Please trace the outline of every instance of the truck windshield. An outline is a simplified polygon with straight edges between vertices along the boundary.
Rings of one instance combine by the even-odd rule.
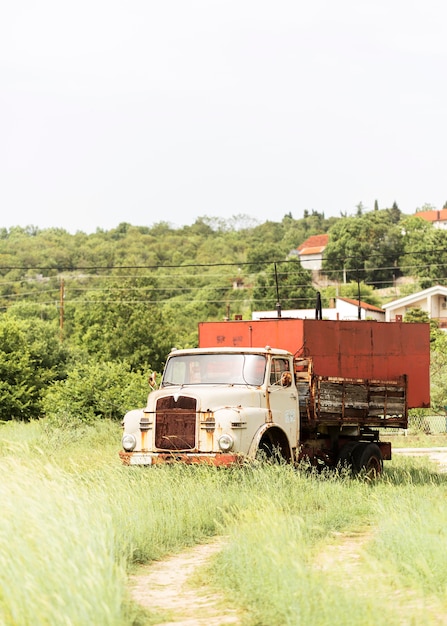
[[[198,384],[249,385],[259,386],[264,382],[266,359],[263,355],[249,354],[217,354],[172,355],[168,360],[163,376],[162,386],[175,385],[194,385]]]

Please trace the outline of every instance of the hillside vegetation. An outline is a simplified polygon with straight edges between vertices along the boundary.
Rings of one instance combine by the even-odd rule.
[[[197,322],[241,315],[249,319],[253,310],[274,309],[278,298],[283,308],[313,308],[319,290],[325,307],[335,294],[357,297],[359,286],[362,300],[381,305],[380,288],[395,286],[398,277],[413,277],[405,292],[447,280],[447,232],[436,229],[419,218],[403,216],[395,204],[392,208],[365,212],[360,204],[354,217],[327,218],[314,210],[298,219],[286,214],[280,222],[270,221],[260,224],[240,214],[226,221],[203,217],[190,226],[174,228],[164,221],[149,227],[123,223],[113,230],[71,234],[61,229],[13,228],[0,230],[0,420],[27,420],[45,415],[57,420],[73,417],[87,421],[98,416],[119,419],[127,408],[145,402],[148,373],[160,370],[171,347],[190,347],[197,344]],[[324,273],[317,285],[311,272],[302,267],[294,251],[308,236],[329,233],[329,244],[325,252]],[[442,381],[446,352],[444,338],[433,328],[435,408],[447,405],[446,383]]]

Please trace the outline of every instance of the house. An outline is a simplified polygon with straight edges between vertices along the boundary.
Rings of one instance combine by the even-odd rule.
[[[359,304],[358,300],[340,297],[336,297],[332,307],[322,309],[322,318],[328,320],[355,320],[359,319]],[[385,321],[385,312],[381,308],[374,306],[360,300],[360,320],[371,319],[379,321]],[[280,315],[285,318],[312,319],[316,319],[316,311],[314,307],[313,309],[291,310],[283,310]],[[257,320],[269,318],[276,318],[278,315],[277,311],[258,311],[252,313],[252,320]]]
[[[313,235],[307,239],[295,250],[291,253],[298,255],[304,269],[306,269],[318,271],[322,269],[323,253],[329,242],[329,235],[325,234]]]
[[[433,224],[434,227],[442,229],[447,229],[447,208],[443,208],[442,210],[437,210],[421,211],[416,213],[415,216],[420,218]]]
[[[336,307],[340,315],[339,319],[358,319],[359,300],[340,297],[336,297]],[[361,319],[372,319],[378,321],[385,321],[385,313],[383,309],[360,300],[360,311]]]
[[[408,311],[415,308],[419,308],[427,313],[431,319],[437,320],[440,328],[447,330],[447,287],[438,285],[404,297],[393,301],[383,305],[386,321],[394,321],[402,319]]]

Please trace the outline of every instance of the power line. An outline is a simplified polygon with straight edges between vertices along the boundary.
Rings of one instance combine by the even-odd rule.
[[[102,266],[96,265],[88,266],[60,265],[62,266],[18,265],[0,265],[0,271],[10,271],[14,270],[29,271],[55,271],[61,273],[65,272],[82,271],[88,272],[95,271],[127,270],[146,269],[152,270],[169,269],[195,268],[218,267],[234,267],[268,265],[302,262],[311,262],[310,260],[294,258],[287,259],[268,259],[264,261],[234,261],[230,262],[206,263],[166,264],[160,265],[147,264],[133,265],[112,265]],[[431,248],[421,251],[402,252],[396,257],[401,258],[407,256],[419,256],[427,254],[446,253],[446,248]],[[366,259],[362,256],[358,255],[345,255],[347,256],[323,257],[323,261],[330,259],[332,261],[358,260],[364,263]],[[368,259],[382,257],[384,253],[378,252],[372,252],[368,254]]]

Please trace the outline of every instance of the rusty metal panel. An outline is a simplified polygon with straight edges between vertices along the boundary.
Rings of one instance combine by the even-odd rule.
[[[155,439],[155,448],[163,450],[190,450],[195,448],[196,444],[196,399],[183,396],[176,398],[173,396],[167,396],[158,399],[156,406]]]
[[[384,380],[395,380],[405,375],[408,381],[407,394],[408,408],[430,406],[430,381],[429,376],[430,354],[429,325],[396,322],[307,320],[282,318],[251,321],[206,322],[199,324],[199,347],[262,347],[269,346],[312,357],[315,373],[322,376]]]

